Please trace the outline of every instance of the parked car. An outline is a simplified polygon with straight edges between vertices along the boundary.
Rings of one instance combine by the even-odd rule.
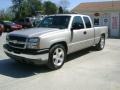
[[[34,27],[38,27],[42,20],[40,19],[36,19],[33,23]]]
[[[0,21],[0,23],[4,25],[4,31],[6,32],[10,32],[15,30],[19,30],[22,29],[22,25],[20,25],[10,21]]]
[[[21,19],[20,19],[14,22],[16,23],[23,26],[23,28],[29,28],[33,27],[33,19],[29,17]]]
[[[49,68],[54,69],[58,69],[62,67],[66,59],[67,55],[68,54],[93,46],[94,46],[96,50],[100,50],[104,49],[105,43],[105,39],[107,38],[108,34],[108,27],[105,26],[101,27],[93,27],[93,25],[92,21],[90,17],[86,15],[72,14],[65,14],[61,15],[57,14],[59,15],[52,15],[44,18],[41,22],[38,28],[27,29],[22,31],[18,31],[12,32],[8,34],[6,40],[7,40],[7,44],[4,45],[4,49],[6,54],[11,58],[20,62],[38,64],[47,64]]]
[[[1,23],[0,26],[0,35],[1,37],[3,30],[4,32],[4,27]]]

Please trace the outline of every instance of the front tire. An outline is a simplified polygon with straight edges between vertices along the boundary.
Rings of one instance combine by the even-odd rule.
[[[55,45],[50,49],[49,54],[48,67],[49,68],[53,70],[55,70],[59,69],[63,66],[64,62],[66,59],[66,54],[67,56],[65,48],[63,45],[59,44],[58,44],[56,45]]]
[[[105,36],[102,35],[98,44],[95,46],[97,50],[103,50],[105,46]]]

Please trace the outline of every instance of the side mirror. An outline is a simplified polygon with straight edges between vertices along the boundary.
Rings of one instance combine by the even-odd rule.
[[[84,26],[79,23],[74,23],[72,26],[71,30],[80,29],[84,28],[82,27]]]

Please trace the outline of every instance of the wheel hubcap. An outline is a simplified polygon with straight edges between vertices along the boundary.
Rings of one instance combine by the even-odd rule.
[[[101,48],[104,48],[105,43],[105,39],[103,38],[101,38],[101,44],[100,42]]]
[[[64,60],[64,52],[62,48],[58,48],[54,51],[53,56],[53,61],[54,65],[59,66],[61,66],[63,64]]]

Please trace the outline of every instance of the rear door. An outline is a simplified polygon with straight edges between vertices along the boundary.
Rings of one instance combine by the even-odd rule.
[[[94,39],[95,34],[94,36],[95,32],[91,19],[89,18],[91,17],[85,16],[83,16],[84,21],[85,25],[85,30],[86,34],[85,35],[85,39],[84,43],[86,47],[88,47],[94,45],[94,41],[95,37]]]

